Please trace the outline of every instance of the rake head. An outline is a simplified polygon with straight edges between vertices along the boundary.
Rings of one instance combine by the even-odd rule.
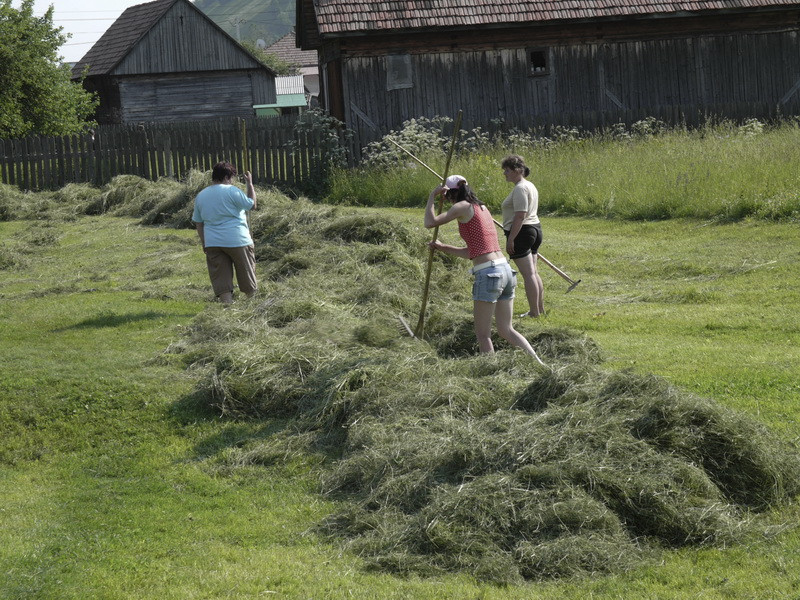
[[[414,338],[416,337],[410,326],[407,321],[406,321],[402,315],[398,315],[398,319],[400,320],[401,325],[403,329],[410,337]]]

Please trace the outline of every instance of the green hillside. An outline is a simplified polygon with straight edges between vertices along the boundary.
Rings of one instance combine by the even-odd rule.
[[[294,1],[288,0],[197,0],[194,5],[201,10],[235,39],[254,43],[259,39],[263,39],[269,45],[290,31],[294,25],[295,13]]]

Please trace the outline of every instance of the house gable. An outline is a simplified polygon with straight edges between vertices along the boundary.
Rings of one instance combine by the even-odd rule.
[[[73,78],[79,78],[88,65],[88,77],[111,75],[149,75],[161,73],[177,73],[234,69],[260,69],[274,75],[270,69],[261,63],[188,0],[157,0],[132,7],[124,12],[72,70]]]
[[[84,56],[72,67],[72,77],[77,80],[88,67],[87,77],[106,75],[134,46],[145,33],[158,21],[176,0],[156,0],[128,8],[120,16],[103,34]]]
[[[285,62],[301,67],[317,67],[317,53],[314,51],[303,50],[297,47],[295,32],[290,32],[265,49],[266,53],[273,54]]]
[[[116,75],[131,75],[161,73],[171,73],[237,69],[259,69],[266,68],[232,38],[189,2],[185,0],[176,0],[165,14],[148,30],[131,50],[109,74]]]

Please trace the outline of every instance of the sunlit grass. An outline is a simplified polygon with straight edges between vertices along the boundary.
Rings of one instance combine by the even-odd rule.
[[[199,312],[223,310],[213,303],[194,232],[143,228],[128,220],[92,217],[45,226],[32,220],[0,223],[1,242],[24,252],[26,267],[0,269],[0,596],[6,598],[383,598],[702,598],[794,597],[800,586],[800,537],[792,530],[739,547],[667,552],[662,563],[613,576],[505,587],[480,584],[464,574],[427,579],[394,577],[367,571],[360,560],[309,532],[337,506],[319,495],[317,467],[313,461],[228,470],[213,460],[281,428],[281,422],[223,420],[192,401],[193,383],[165,350]],[[721,225],[685,220],[645,223],[550,217],[544,220],[546,241],[541,252],[582,283],[567,295],[567,283],[543,266],[548,314],[542,323],[524,322],[519,328],[532,336],[543,326],[565,326],[585,333],[598,342],[610,366],[660,375],[679,386],[756,417],[788,441],[798,438],[800,335],[795,317],[800,307],[800,254],[795,225],[746,221]],[[431,303],[468,316],[468,301],[432,297]],[[768,518],[777,525],[797,523],[797,508],[785,508]],[[418,224],[420,210],[380,213]],[[276,267],[272,258],[259,266],[262,274]]]

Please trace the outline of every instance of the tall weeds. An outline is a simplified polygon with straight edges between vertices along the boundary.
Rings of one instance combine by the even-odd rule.
[[[554,130],[548,135],[520,132],[489,136],[479,132],[465,132],[451,171],[464,175],[482,200],[496,211],[510,190],[499,168],[503,156],[512,152],[522,154],[532,171],[530,178],[540,190],[540,214],[576,215],[633,220],[650,220],[672,218],[693,218],[725,221],[751,218],[779,220],[800,218],[800,179],[796,165],[800,163],[800,128],[794,119],[769,127],[753,120],[739,126],[730,122],[710,123],[698,130],[679,128],[668,130],[656,122],[639,123],[628,129],[621,125],[593,134],[572,130]],[[329,198],[332,202],[376,206],[420,206],[437,179],[407,156],[393,152],[379,160],[371,157],[365,168],[335,173]],[[428,143],[420,158],[436,171],[444,163],[441,144]],[[400,132],[393,135],[413,148],[414,140]],[[389,152],[382,146],[374,146],[373,152]],[[420,128],[416,122],[410,130],[413,134]]]

